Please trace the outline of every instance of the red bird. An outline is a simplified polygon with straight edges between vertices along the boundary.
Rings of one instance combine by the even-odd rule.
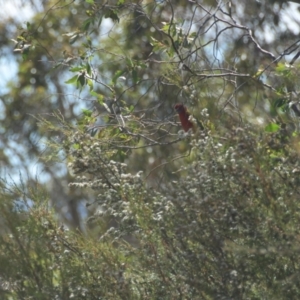
[[[174,107],[174,108],[179,115],[179,116],[181,123],[182,127],[186,133],[189,129],[191,129],[192,127],[193,131],[195,131],[195,127],[193,123],[189,120],[190,115],[187,111],[187,108],[182,104],[176,104]]]
[[[182,104],[176,104],[174,107],[174,108],[179,115],[182,127],[186,133],[191,127],[194,133],[196,130],[195,124],[190,120],[190,113],[188,112],[186,107]],[[197,120],[196,120],[201,130],[204,130],[204,128],[202,124]]]
[[[189,131],[190,128],[192,128],[194,133],[196,131],[196,127],[194,123],[190,120],[190,113],[188,112],[186,107],[182,104],[176,104],[174,107],[177,112],[178,113],[181,124],[182,127],[185,132]],[[199,129],[204,130],[204,126],[203,125],[200,121],[196,119],[197,125],[201,128]]]

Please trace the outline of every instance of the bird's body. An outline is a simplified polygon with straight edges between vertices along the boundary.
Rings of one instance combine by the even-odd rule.
[[[174,108],[178,114],[181,122],[182,127],[185,132],[187,132],[191,129],[192,129],[194,133],[196,130],[196,125],[191,121],[190,114],[187,110],[187,108],[182,104],[176,104],[174,107]],[[196,120],[198,125],[202,131],[204,128],[202,124],[198,121]]]
[[[188,129],[193,129],[191,130],[195,131],[195,127],[193,123],[192,123],[190,119],[190,115],[188,112],[186,107],[182,104],[176,104],[175,107],[174,107],[179,116],[183,130],[186,132],[190,130]]]

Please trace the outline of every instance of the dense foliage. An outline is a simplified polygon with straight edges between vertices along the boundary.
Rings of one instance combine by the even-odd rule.
[[[5,31],[2,42],[8,47],[15,40],[15,62],[18,66],[17,78],[8,83],[1,96],[1,105],[5,108],[1,122],[1,162],[9,174],[1,180],[0,213],[1,230],[0,253],[0,292],[3,299],[298,299],[300,295],[298,241],[300,219],[299,192],[299,117],[298,100],[299,14],[296,10],[297,5],[282,1],[242,1],[238,3],[206,1],[86,1],[42,2],[33,18],[18,28],[12,19],[1,25]],[[205,130],[196,132],[183,132],[173,107],[182,101],[193,115],[201,120]],[[32,175],[33,164],[39,167],[37,174]]]

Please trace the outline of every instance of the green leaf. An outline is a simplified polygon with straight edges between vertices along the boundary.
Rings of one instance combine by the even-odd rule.
[[[286,100],[283,98],[278,98],[273,102],[273,106],[276,108],[280,108],[282,107],[286,104]]]
[[[263,74],[264,70],[265,69],[261,69],[261,68],[257,70],[256,74],[253,75],[253,78],[258,78]]]
[[[86,38],[89,46],[91,47],[92,45],[92,40],[90,36],[87,36]]]
[[[142,62],[138,62],[138,66],[142,68],[143,69],[147,69],[148,67],[148,65]]]
[[[103,95],[96,92],[92,90],[90,92],[91,95],[97,98],[97,102],[102,105],[103,101],[104,101],[104,97]]]
[[[98,20],[98,26],[99,28],[102,22],[102,17],[104,16],[101,15]]]
[[[86,2],[90,4],[94,4],[94,0],[85,0]]]
[[[25,62],[27,60],[28,56],[28,50],[27,52],[23,52],[22,54],[22,58]]]
[[[84,21],[81,27],[82,31],[86,31],[88,30],[90,25],[93,24],[94,20],[94,18],[88,18],[88,19]]]
[[[138,74],[136,69],[134,68],[132,71],[132,76],[134,83],[137,83],[138,81]]]
[[[97,92],[93,91],[90,91],[90,94],[95,97],[98,98],[100,96]]]
[[[277,124],[275,123],[271,123],[269,124],[265,127],[265,131],[268,132],[272,133],[277,132],[280,128],[281,127]]]
[[[91,73],[91,68],[90,64],[87,64],[86,67],[86,71],[89,76],[91,76],[92,72]]]
[[[119,18],[115,10],[108,9],[110,10],[106,11],[105,16],[103,17],[107,18],[111,18],[114,22],[115,21],[119,22]]]
[[[291,66],[290,66],[286,64],[280,63],[278,63],[278,64],[275,70],[276,70],[276,72],[285,77],[289,77],[291,74],[291,68],[292,70]]]
[[[86,83],[86,81],[85,74],[83,73],[79,75],[77,81],[77,86],[79,87],[83,87]]]
[[[175,37],[177,33],[176,26],[174,25],[172,26],[171,26],[170,30],[171,28],[170,32],[172,37]]]
[[[124,70],[118,70],[114,75],[112,79],[112,82],[115,84],[118,78],[122,76],[126,71]]]
[[[126,56],[126,61],[127,67],[128,65],[131,69],[134,65],[131,59],[127,57]]]
[[[84,116],[91,117],[92,115],[92,111],[87,109],[82,109],[82,114],[83,112]]]
[[[160,50],[164,50],[168,44],[165,40],[164,42],[166,43],[164,44],[161,42],[152,37],[151,38],[152,41],[151,44],[153,47],[152,51],[155,52]]]
[[[75,84],[77,81],[78,75],[73,76],[71,79],[70,79],[64,82],[67,84]]]
[[[25,41],[26,43],[26,39],[22,36],[17,36],[17,41]]]
[[[81,66],[78,66],[70,68],[70,71],[73,72],[78,72],[86,69],[84,68],[86,67]]]
[[[90,90],[93,90],[93,80],[89,79],[87,81],[88,87],[89,85]]]
[[[175,52],[176,51],[172,48],[170,48],[167,52],[167,53],[169,57],[173,57]]]
[[[76,143],[74,145],[73,143],[73,148],[78,150],[79,148],[80,150],[80,144]]]
[[[164,26],[162,27],[162,31],[166,32],[167,33],[168,33],[170,26],[170,24],[168,23],[163,22]]]

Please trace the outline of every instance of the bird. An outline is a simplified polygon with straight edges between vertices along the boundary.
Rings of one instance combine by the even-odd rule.
[[[179,103],[174,106],[174,108],[178,114],[181,122],[182,127],[185,132],[188,132],[191,128],[195,134],[197,127],[196,128],[196,124],[193,123],[190,117],[191,116],[187,109],[183,104]],[[203,125],[200,121],[196,119],[197,124],[201,130],[204,130],[204,126]]]

